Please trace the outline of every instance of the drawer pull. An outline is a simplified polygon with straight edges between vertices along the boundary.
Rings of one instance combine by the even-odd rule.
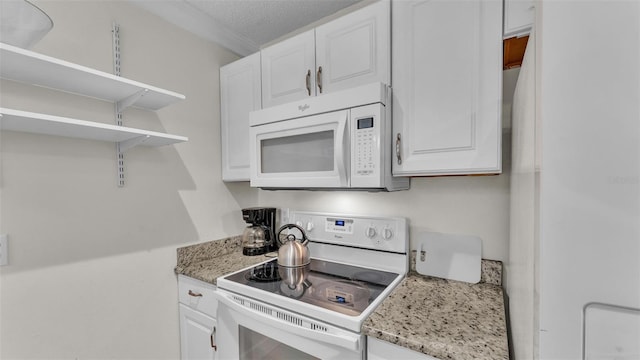
[[[189,295],[193,297],[202,297],[203,295],[201,293],[195,292],[191,290],[189,290],[188,292],[188,296]]]
[[[215,343],[216,327],[214,326],[210,335],[211,348],[215,349],[213,350],[216,351],[217,351],[217,344]]]

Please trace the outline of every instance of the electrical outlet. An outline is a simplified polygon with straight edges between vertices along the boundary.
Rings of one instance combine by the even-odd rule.
[[[7,265],[8,265],[8,237],[6,234],[2,234],[1,236],[0,234],[0,266]]]

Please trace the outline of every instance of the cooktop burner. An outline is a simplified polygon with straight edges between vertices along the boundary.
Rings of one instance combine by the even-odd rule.
[[[249,269],[227,276],[228,280],[275,294],[332,310],[347,315],[356,316],[366,309],[380,294],[387,287],[397,278],[400,274],[320,260],[312,259],[305,277],[295,286],[291,286],[282,280],[278,271],[277,258]]]
[[[278,271],[278,267],[277,262],[272,261],[255,266],[245,273],[245,277],[247,281],[268,282],[278,281],[282,279],[281,278]]]

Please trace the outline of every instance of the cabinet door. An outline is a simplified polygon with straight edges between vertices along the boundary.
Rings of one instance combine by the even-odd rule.
[[[531,29],[534,20],[535,10],[533,0],[504,0],[504,38],[518,37],[528,35]]]
[[[261,51],[262,69],[262,103],[264,108],[306,98],[310,96],[315,96],[315,35],[313,29],[268,47]]]
[[[502,66],[502,3],[498,1],[458,1],[429,0],[425,1],[396,1],[392,3],[393,45],[392,62],[393,84],[393,113],[394,141],[396,145],[396,158],[393,164],[393,175],[442,175],[496,173],[501,173],[501,118]]]
[[[212,338],[216,324],[216,320],[190,308],[182,304],[179,304],[181,357],[182,360],[211,360],[216,359],[216,350],[211,346]]]
[[[256,53],[220,68],[221,123],[222,165],[222,175],[223,181],[249,181],[249,112],[261,109],[260,54]]]
[[[332,21],[316,28],[316,90],[317,94],[334,91],[375,82],[390,83],[390,2],[383,0]]]

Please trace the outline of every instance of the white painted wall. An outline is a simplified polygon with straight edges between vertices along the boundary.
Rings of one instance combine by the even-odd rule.
[[[221,183],[219,133],[219,66],[234,60],[235,55],[163,21],[126,2],[112,1],[36,1],[38,5],[54,20],[54,28],[33,50],[107,72],[112,72],[111,22],[120,23],[123,76],[185,94],[188,99],[154,113],[132,109],[125,112],[124,125],[189,136],[190,142],[161,148],[136,148],[126,154],[126,188],[117,188],[114,144],[22,133],[2,132],[0,136],[1,162],[1,233],[8,233],[10,243],[9,266],[0,267],[0,359],[23,359],[32,358],[175,359],[179,357],[177,293],[174,267],[177,247],[238,234],[243,225],[239,212],[241,207],[254,203],[255,194],[245,189],[238,191]],[[0,96],[1,106],[110,123],[114,123],[112,104],[10,82],[2,81]]]
[[[480,236],[483,241],[483,257],[500,260],[506,260],[508,254],[507,241],[508,237],[509,197],[509,176],[505,174],[499,176],[467,177],[413,178],[410,190],[387,193],[311,191],[260,191],[260,205],[265,206],[269,205],[303,210],[337,212],[351,214],[370,214],[386,216],[403,216],[409,219],[411,237],[418,231],[433,231],[457,234],[468,234]]]
[[[640,308],[640,66],[640,3],[636,1],[611,1],[549,1],[542,4],[540,16],[538,59],[541,69],[537,73],[540,107],[536,114],[540,121],[542,158],[540,176],[540,257],[539,261],[540,301],[539,314],[540,326],[540,359],[574,359],[582,356],[582,307],[591,301]],[[586,358],[638,358],[638,336],[626,344],[618,343],[622,338],[613,339],[614,332],[605,330],[612,324],[597,324],[591,330],[604,335],[600,340],[608,343],[607,351],[587,354]],[[616,330],[629,334],[640,334],[640,322],[636,319],[634,327],[620,327]],[[593,346],[588,342],[584,345],[589,349]],[[587,327],[595,325],[587,320]]]
[[[506,286],[510,299],[511,334],[514,346],[515,359],[534,359],[535,340],[537,336],[536,326],[534,322],[535,294],[534,287],[536,254],[538,241],[537,232],[539,171],[536,154],[536,137],[535,106],[535,35],[531,33],[522,68],[519,75],[514,97],[512,119],[512,160],[510,210],[510,238],[508,260],[505,265],[508,274]]]
[[[535,64],[522,71],[514,104],[511,238],[508,268],[513,337],[516,357],[530,359],[637,358],[640,318],[629,311],[604,311],[591,308],[591,317],[583,311],[587,304],[595,302],[640,309],[640,66],[640,4],[636,1],[545,1],[536,4]],[[588,335],[583,337],[583,323]]]
[[[51,358],[178,359],[179,347],[175,262],[175,248],[239,234],[244,226],[239,210],[243,207],[266,205],[310,210],[401,216],[409,217],[412,232],[423,230],[479,235],[483,240],[483,257],[505,261],[508,257],[509,175],[510,132],[505,130],[503,176],[414,178],[411,190],[392,193],[284,191],[274,192],[250,189],[248,183],[222,183],[221,178],[219,130],[219,67],[235,59],[234,54],[192,35],[125,2],[109,1],[38,1],[34,2],[52,17],[55,27],[33,50],[111,73],[111,21],[120,23],[123,76],[185,94],[188,99],[154,113],[130,109],[125,112],[125,125],[189,136],[190,142],[162,148],[137,148],[126,154],[126,186],[120,190],[116,185],[114,145],[107,143],[10,132],[0,133],[0,232],[10,235],[10,266],[0,267],[0,359]],[[113,123],[112,104],[2,80],[0,104],[6,107]]]

